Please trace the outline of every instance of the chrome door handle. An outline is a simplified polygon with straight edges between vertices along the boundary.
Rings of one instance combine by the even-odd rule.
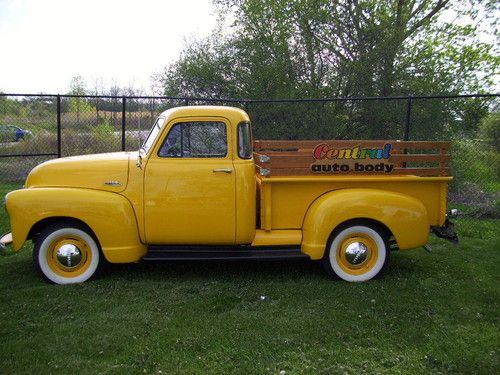
[[[213,172],[216,173],[225,173],[229,174],[232,173],[232,169],[228,168],[220,168],[218,169],[214,169]]]

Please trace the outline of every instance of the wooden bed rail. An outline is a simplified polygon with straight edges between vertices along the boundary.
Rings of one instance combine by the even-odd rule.
[[[342,140],[273,141],[254,141],[254,159],[259,173],[263,176],[290,176],[346,174],[357,175],[406,175],[429,176],[449,176],[449,157],[450,142],[437,141]]]

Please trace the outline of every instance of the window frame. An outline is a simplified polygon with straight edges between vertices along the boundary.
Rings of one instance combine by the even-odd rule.
[[[253,142],[251,123],[248,121],[244,121],[239,123],[236,130],[237,136],[237,143],[236,141],[237,153],[238,157],[243,160],[251,160],[253,157]],[[244,126],[248,126],[249,144],[249,156],[245,157],[240,154],[240,129]]]
[[[148,135],[145,139],[140,148],[146,155],[150,153],[154,148],[155,144],[158,140],[158,138],[161,134],[161,130],[165,125],[166,118],[163,116],[158,116],[153,125],[148,133]],[[150,137],[155,130],[155,128],[158,128],[158,131],[154,137],[150,146],[146,149],[146,147],[145,146]],[[157,127],[157,125],[160,120],[162,121],[161,125]]]

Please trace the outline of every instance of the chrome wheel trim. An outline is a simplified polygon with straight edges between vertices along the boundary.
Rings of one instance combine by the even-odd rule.
[[[346,247],[345,254],[345,258],[352,266],[357,266],[365,262],[368,257],[369,251],[368,247],[364,243],[360,242],[353,242]]]
[[[63,266],[70,269],[77,267],[81,263],[82,259],[82,251],[76,246],[72,244],[65,244],[56,249],[56,257],[58,262]]]

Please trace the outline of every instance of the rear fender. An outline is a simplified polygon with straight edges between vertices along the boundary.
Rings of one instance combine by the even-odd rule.
[[[111,263],[124,263],[138,261],[146,252],[146,246],[140,242],[135,214],[129,201],[124,197],[115,193],[87,189],[71,188],[33,188],[13,191],[6,196],[6,202],[11,224],[14,251],[19,251],[26,240],[32,228],[39,223],[50,218],[69,218],[78,220],[86,224],[93,232],[98,240],[105,258]]]
[[[303,226],[303,234],[302,251],[313,259],[321,259],[324,254],[328,240],[331,234],[339,225],[350,220],[359,219],[366,219],[378,222],[389,229],[395,238],[400,249],[407,249],[422,246],[427,242],[429,234],[429,222],[427,212],[422,202],[408,195],[375,189],[342,189],[324,194],[313,202],[306,214]]]

